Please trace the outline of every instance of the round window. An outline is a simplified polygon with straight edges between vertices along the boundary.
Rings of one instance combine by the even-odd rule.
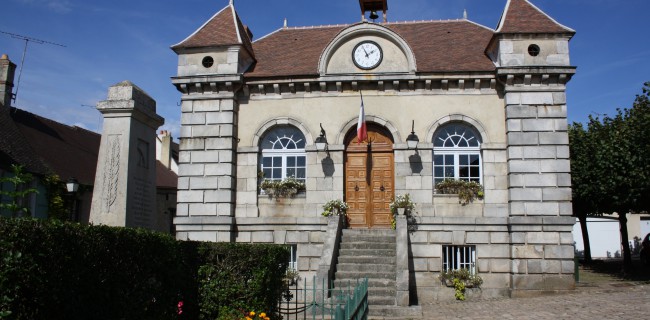
[[[205,68],[209,68],[213,66],[214,62],[213,58],[211,56],[207,56],[202,59],[202,64]]]
[[[528,53],[532,56],[534,57],[539,55],[540,53],[540,48],[539,46],[535,44],[531,44],[528,48]]]

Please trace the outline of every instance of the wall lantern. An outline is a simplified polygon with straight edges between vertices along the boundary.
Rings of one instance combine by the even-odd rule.
[[[316,138],[315,143],[318,152],[319,151],[326,151],[327,149],[328,142],[327,142],[325,130],[323,129],[322,124],[320,124],[321,130],[320,136]]]
[[[413,119],[412,127],[412,131],[411,133],[406,139],[408,149],[416,149],[418,144],[419,140],[418,136],[415,134],[414,129],[414,121]]]
[[[75,193],[78,191],[79,185],[78,181],[73,177],[70,177],[66,183],[66,188],[69,193]]]

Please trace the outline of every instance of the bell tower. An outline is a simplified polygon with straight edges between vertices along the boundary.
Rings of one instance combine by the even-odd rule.
[[[386,23],[387,21],[387,12],[388,8],[387,4],[387,0],[359,0],[360,7],[362,15],[362,21],[366,22],[366,15],[365,17],[366,12],[371,11],[370,19],[374,20],[378,18],[377,12],[382,10],[383,14],[383,22]]]

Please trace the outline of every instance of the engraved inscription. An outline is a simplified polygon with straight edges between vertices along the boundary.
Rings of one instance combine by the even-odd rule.
[[[110,212],[111,208],[115,202],[117,198],[120,164],[120,135],[111,135],[108,139],[108,158],[104,166],[103,179],[104,206],[105,208],[104,212]]]

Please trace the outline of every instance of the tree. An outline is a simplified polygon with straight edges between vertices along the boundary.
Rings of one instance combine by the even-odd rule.
[[[29,185],[33,178],[32,175],[23,171],[23,166],[15,164],[11,166],[12,170],[12,175],[7,177],[0,177],[0,184],[4,185],[8,183],[9,187],[8,190],[0,189],[0,197],[2,200],[0,203],[0,209],[7,209],[12,215],[12,217],[24,216],[30,214],[29,208],[26,205],[26,199],[30,194],[39,192],[34,188],[30,188]]]
[[[650,163],[644,159],[650,150],[650,82],[644,83],[643,94],[637,96],[631,109],[617,109],[617,114],[612,117],[606,116],[602,118],[590,116],[586,131],[580,123],[574,123],[570,129],[572,160],[572,175],[574,210],[583,224],[581,216],[607,214],[618,213],[624,261],[624,273],[630,273],[632,267],[627,228],[627,214],[647,211],[650,203]]]

